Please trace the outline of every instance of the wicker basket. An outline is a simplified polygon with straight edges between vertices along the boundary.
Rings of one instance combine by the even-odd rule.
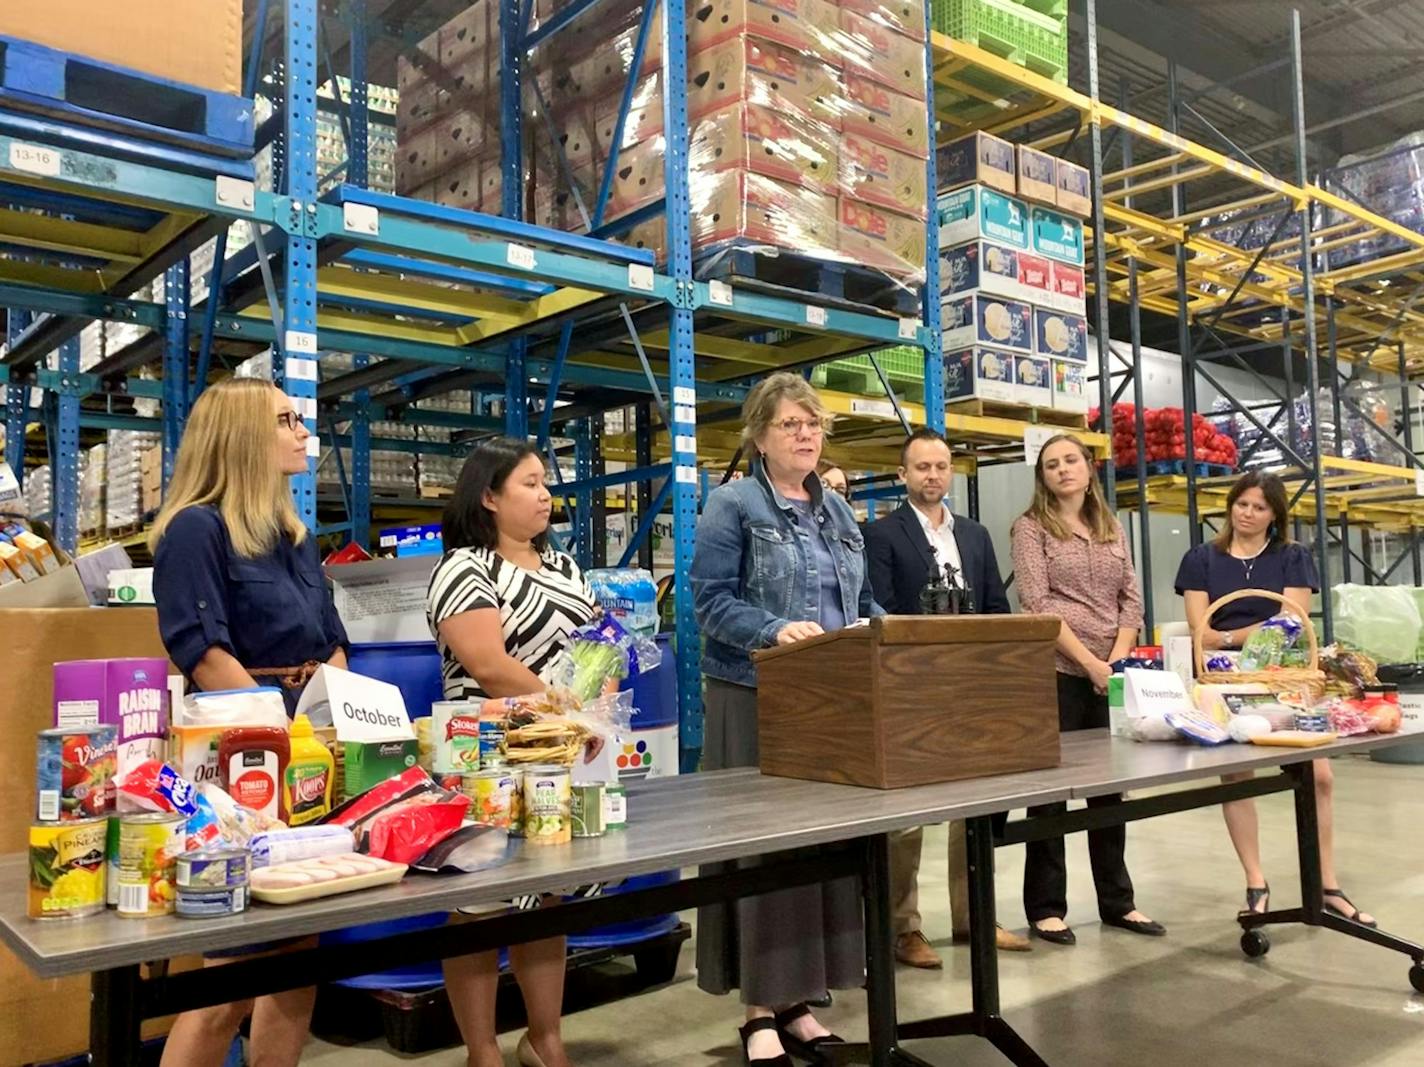
[[[1298,614],[1297,606],[1280,594],[1268,590],[1246,589],[1228,594],[1211,603],[1205,611],[1203,627],[1193,632],[1193,650],[1197,681],[1204,684],[1263,684],[1275,691],[1295,690],[1307,692],[1313,702],[1323,695],[1327,681],[1325,673],[1319,668],[1319,651],[1313,621],[1307,616],[1303,618],[1303,632],[1308,642],[1309,667],[1280,667],[1259,671],[1206,671],[1202,644],[1203,634],[1210,620],[1220,608],[1241,599],[1254,598],[1269,599]]]

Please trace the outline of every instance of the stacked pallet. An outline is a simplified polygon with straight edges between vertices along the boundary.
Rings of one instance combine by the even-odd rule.
[[[919,0],[795,0],[773,7],[746,0],[714,0],[688,7],[688,93],[690,204],[694,251],[705,255],[732,247],[772,248],[821,262],[860,265],[913,285],[922,275],[928,199],[924,9]],[[572,26],[532,52],[526,71],[525,127],[529,134],[521,206],[530,222],[573,232],[589,230],[635,55],[643,7],[626,2],[606,15],[597,34]],[[503,207],[498,102],[498,4],[480,0],[425,41],[399,68],[397,190],[404,195],[491,213]],[[663,196],[666,152],[659,19],[655,13],[637,68],[603,223],[648,215]],[[665,227],[660,217],[631,227],[627,241],[665,254]],[[551,3],[536,5],[535,18],[546,20],[557,13]]]

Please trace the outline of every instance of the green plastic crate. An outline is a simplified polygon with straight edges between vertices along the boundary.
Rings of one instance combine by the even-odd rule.
[[[1066,82],[1068,63],[1066,14],[1048,14],[1009,0],[934,0],[932,15],[934,28],[951,37],[975,44],[1016,64],[1059,82]],[[1060,6],[1049,0],[1035,0],[1048,7]]]

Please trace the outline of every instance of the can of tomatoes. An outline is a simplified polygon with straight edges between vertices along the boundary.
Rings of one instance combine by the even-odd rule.
[[[108,818],[98,818],[32,824],[29,833],[27,914],[34,919],[78,918],[101,912],[105,909],[105,849]]]
[[[43,822],[87,819],[107,815],[113,811],[116,767],[116,727],[111,724],[79,727],[63,727],[40,731],[37,740],[37,820]]]
[[[118,879],[119,886],[117,909],[121,917],[139,918],[172,913],[176,898],[175,872],[177,856],[186,850],[186,816],[170,812],[155,813],[151,812],[120,816]]]

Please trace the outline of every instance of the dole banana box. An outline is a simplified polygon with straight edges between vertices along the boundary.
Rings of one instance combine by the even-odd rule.
[[[1016,353],[1014,357],[1014,396],[1015,402],[1035,407],[1052,407],[1052,368],[1050,359]]]
[[[759,174],[735,169],[696,176],[691,181],[690,192],[693,247],[697,249],[739,238],[820,258],[839,258],[839,241],[835,198],[808,188],[789,185]]]
[[[841,101],[842,118],[841,125],[846,134],[864,137],[902,152],[925,159],[929,149],[929,130],[924,101],[897,92],[874,80],[852,71],[844,75],[844,91]]]
[[[738,36],[751,35],[797,50],[824,54],[828,49],[824,27],[835,27],[837,12],[834,6],[821,0],[704,0],[688,5],[686,17],[689,55]]]
[[[618,240],[632,248],[651,250],[660,264],[666,263],[666,224],[664,218],[654,218],[639,224]]]
[[[1085,363],[1088,357],[1087,344],[1087,324],[1085,318],[1046,308],[1035,308],[1034,315],[1035,349],[1039,355],[1068,361]]]
[[[1051,283],[1051,261],[1011,247],[990,242],[976,241],[948,249],[941,254],[941,293],[948,294],[977,290],[1029,303],[1039,303],[1048,300]]]
[[[924,160],[889,148],[872,140],[843,132],[840,150],[840,187],[843,195],[919,219],[926,219],[928,212],[928,177]]]
[[[653,72],[640,79],[635,85],[628,112],[625,118],[620,150],[650,139],[662,133],[664,128],[663,97],[661,90],[662,72]],[[604,160],[613,141],[622,101],[622,90],[606,95],[594,105],[596,120],[592,142],[593,152],[591,159]]]
[[[1049,154],[1022,144],[1015,145],[1017,192],[1020,198],[1052,207],[1056,206],[1057,196],[1055,157]]]
[[[895,91],[922,100],[926,99],[926,81],[925,45],[856,12],[842,9],[840,13],[840,33],[834,42],[834,50],[843,56],[846,69],[880,82]]]
[[[840,250],[847,259],[882,271],[898,278],[915,278],[923,274],[925,249],[924,222],[844,195],[839,198]]]
[[[940,247],[945,248],[980,239],[986,239],[1002,245],[1024,251],[1030,250],[1028,206],[1015,198],[980,185],[973,185],[939,194],[936,203]]]
[[[607,221],[613,221],[662,197],[665,189],[663,162],[666,151],[665,137],[661,135],[621,151],[606,214]]]
[[[972,346],[948,352],[943,356],[944,376],[944,394],[947,402],[965,399],[976,399],[1011,403],[1015,401],[1014,370],[1015,353],[982,346]]]
[[[923,0],[840,0],[839,6],[842,11],[850,11],[897,31],[919,42],[925,41],[926,7]]]
[[[1028,304],[977,291],[945,298],[941,303],[941,322],[943,333],[943,346],[946,351],[981,345],[1033,355],[1034,347],[1032,309]]]
[[[940,191],[952,190],[967,185],[985,185],[1011,197],[1017,190],[1017,163],[1013,144],[987,133],[976,132],[941,146],[937,152],[937,179]]]
[[[795,110],[834,129],[840,126],[844,95],[837,73],[824,63],[799,50],[751,35],[731,38],[688,57],[688,112],[690,120],[743,100],[767,106]]]
[[[830,130],[793,112],[747,102],[704,116],[694,125],[688,146],[690,174],[736,168],[753,172],[790,184],[798,184],[833,196],[839,179],[836,139]]]
[[[441,65],[452,72],[475,62],[483,63],[491,46],[498,50],[500,40],[499,17],[499,4],[490,0],[482,0],[465,8],[445,23],[438,32],[439,42],[439,57]]]
[[[1083,227],[1081,221],[1056,210],[1036,206],[1031,209],[1030,226],[1031,245],[1034,251],[1049,258],[1082,268],[1084,262]]]

